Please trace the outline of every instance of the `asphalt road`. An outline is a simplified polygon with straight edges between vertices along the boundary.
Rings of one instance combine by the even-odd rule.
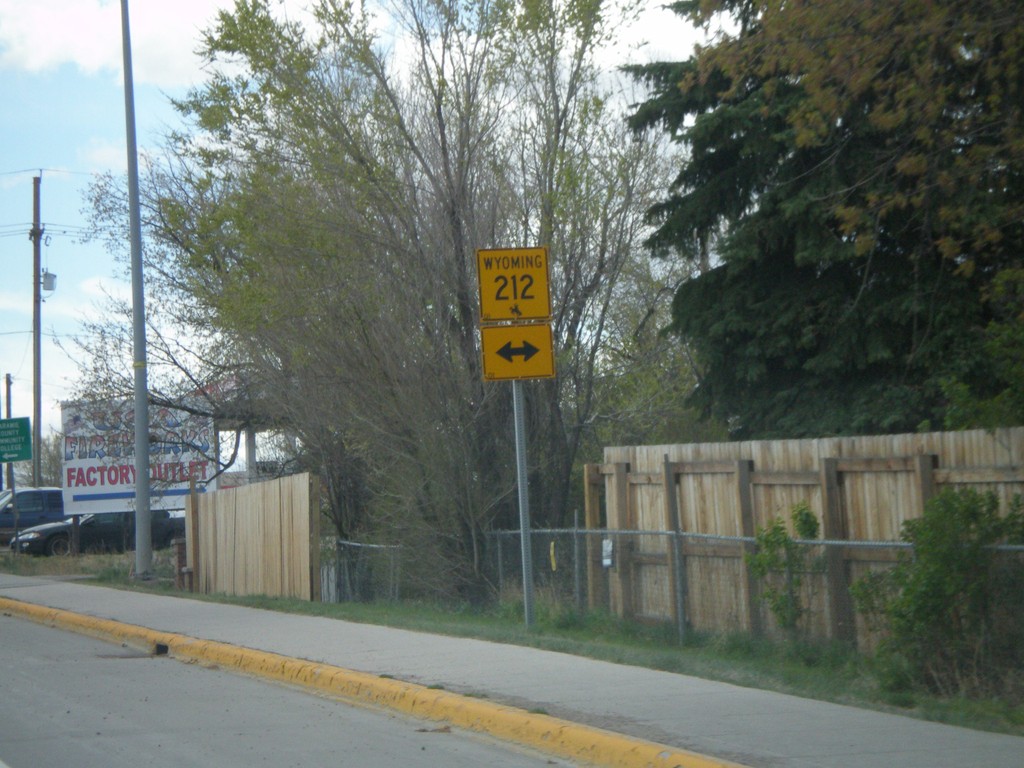
[[[584,756],[606,764],[654,765],[666,754],[680,765],[705,767],[725,762],[762,768],[1013,768],[1024,767],[1024,739],[917,720],[906,717],[536,649],[389,628],[55,580],[0,574],[0,703],[4,702],[11,684],[34,686],[30,668],[49,658],[48,640],[30,641],[28,649],[11,651],[6,648],[4,615],[132,640],[137,648],[153,648],[164,642],[181,661],[107,658],[119,645],[89,646],[98,666],[94,678],[113,666],[129,708],[146,706],[136,694],[143,684],[126,676],[138,665],[170,666],[169,686],[177,686],[175,665],[200,674],[198,684],[176,699],[175,707],[203,705],[204,710],[181,725],[169,721],[159,735],[179,741],[200,733],[194,750],[178,749],[174,765],[229,764],[219,759],[218,718],[224,719],[224,729],[250,729],[247,738],[259,746],[245,764],[260,765],[264,729],[269,733],[267,751],[282,765],[315,764],[321,732],[340,719],[340,709],[318,709],[286,725],[312,737],[274,753],[279,718],[256,712],[232,724],[235,704],[245,693],[224,694],[234,683],[226,679],[208,684],[205,670],[188,666],[184,659],[247,670],[264,680],[293,680],[355,700],[378,702],[394,713],[411,712],[424,720],[398,725],[382,737],[356,728],[355,737],[326,749],[333,765],[372,765],[409,759],[390,752],[393,734],[419,738],[442,722],[459,722],[554,755]],[[461,764],[447,755],[429,753],[441,740],[412,741],[412,749],[426,747],[429,764]],[[15,753],[5,750],[8,719],[0,705],[0,762]],[[82,674],[72,663],[57,671],[57,691],[64,676]],[[484,757],[477,762],[488,765],[516,765],[511,758]],[[271,690],[265,683],[249,687],[255,697]],[[141,732],[152,716],[128,721]],[[139,753],[144,739],[126,729]],[[163,697],[159,680],[145,687]],[[67,766],[97,764],[68,759]],[[14,768],[47,764],[18,762]],[[143,762],[157,764],[149,750]],[[47,654],[34,656],[36,647],[47,648]],[[277,707],[284,718],[291,704]],[[60,712],[61,695],[51,694]],[[248,726],[260,716],[267,724]]]
[[[473,734],[449,730],[403,716],[355,706],[240,675],[182,663],[7,616],[0,616],[0,763],[15,768],[130,768],[175,768],[216,765],[220,768],[311,766],[374,768],[378,766],[529,767],[566,764]]]

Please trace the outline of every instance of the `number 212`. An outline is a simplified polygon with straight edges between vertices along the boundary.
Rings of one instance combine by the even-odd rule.
[[[537,297],[531,292],[534,282],[533,276],[525,274],[520,277],[500,275],[494,278],[498,286],[495,296],[496,301],[507,301],[530,300]]]

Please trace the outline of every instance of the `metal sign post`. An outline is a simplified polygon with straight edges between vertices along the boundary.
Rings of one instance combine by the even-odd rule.
[[[521,379],[554,378],[555,372],[552,333],[550,323],[551,307],[549,285],[548,248],[481,249],[477,253],[478,280],[480,291],[480,307],[482,367],[485,381],[512,380],[513,390],[517,478],[519,502],[525,626],[530,630],[533,620],[533,581],[524,403]]]
[[[528,483],[527,455],[523,398],[521,380],[512,380],[516,451],[517,480],[519,503],[523,581],[524,618],[526,628],[530,630],[533,620],[533,580]]]

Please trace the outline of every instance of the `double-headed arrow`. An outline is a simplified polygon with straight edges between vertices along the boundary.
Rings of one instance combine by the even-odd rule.
[[[480,328],[483,371],[485,380],[492,381],[515,379],[549,378],[555,376],[550,324],[523,323],[516,325],[485,325]]]
[[[524,362],[528,360],[541,350],[524,340],[522,347],[513,347],[511,341],[509,341],[497,351],[497,354],[512,364],[513,358],[517,356],[522,356]]]

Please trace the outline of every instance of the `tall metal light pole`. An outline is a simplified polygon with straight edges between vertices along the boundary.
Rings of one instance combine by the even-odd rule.
[[[126,128],[129,193],[129,205],[133,315],[134,424],[135,434],[135,520],[136,578],[146,578],[152,573],[152,550],[149,482],[149,428],[147,386],[145,317],[142,259],[140,202],[129,17],[127,0],[121,0]]]

